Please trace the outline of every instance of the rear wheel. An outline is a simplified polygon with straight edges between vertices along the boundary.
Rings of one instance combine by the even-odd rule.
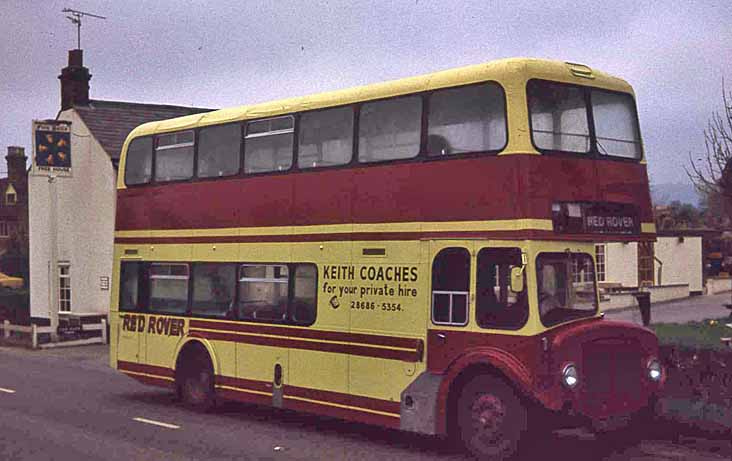
[[[190,352],[185,358],[181,366],[178,383],[181,399],[185,405],[195,410],[204,412],[212,409],[215,405],[214,378],[213,369],[210,358],[207,353],[199,349]]]
[[[458,431],[462,444],[467,450],[480,459],[487,460],[504,460],[516,453],[519,440],[526,427],[527,414],[526,409],[512,388],[499,378],[487,375],[480,375],[473,378],[464,386],[458,399],[457,418]]]

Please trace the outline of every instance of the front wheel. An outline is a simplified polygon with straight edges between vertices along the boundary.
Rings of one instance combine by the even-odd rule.
[[[179,389],[182,400],[185,405],[195,410],[204,412],[209,411],[214,408],[215,404],[214,379],[213,368],[210,360],[207,354],[202,351],[198,351],[188,356],[188,360],[182,364],[182,368],[180,376]]]
[[[470,380],[463,388],[458,400],[457,417],[458,430],[461,441],[465,448],[479,459],[488,460],[504,460],[511,457],[517,451],[519,440],[526,428],[527,416],[526,409],[512,388],[499,378],[488,375],[479,375]]]

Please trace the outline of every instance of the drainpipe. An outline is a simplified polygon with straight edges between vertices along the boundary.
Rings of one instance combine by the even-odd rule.
[[[663,261],[661,261],[658,257],[654,255],[654,260],[659,263],[658,276],[658,286],[661,286],[662,284],[662,277]]]

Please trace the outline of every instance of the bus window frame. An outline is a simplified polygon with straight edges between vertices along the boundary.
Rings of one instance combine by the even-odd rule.
[[[510,143],[511,136],[508,109],[508,101],[505,87],[498,81],[492,79],[462,85],[450,86],[424,91],[330,106],[305,111],[286,113],[273,116],[228,122],[219,124],[214,123],[181,130],[166,131],[134,138],[130,141],[148,137],[152,138],[151,169],[151,179],[147,182],[135,184],[126,184],[126,164],[123,182],[127,188],[134,188],[165,184],[192,183],[239,178],[244,179],[252,177],[283,174],[306,173],[330,170],[351,169],[385,165],[456,160],[487,156],[491,157],[500,155]],[[452,90],[479,85],[492,85],[500,89],[502,96],[502,105],[504,112],[504,128],[506,135],[505,143],[500,149],[494,150],[469,152],[440,156],[428,156],[427,145],[429,133],[429,113],[431,96],[435,93],[446,90]],[[419,97],[421,101],[421,111],[419,151],[412,158],[388,159],[370,162],[362,162],[359,157],[359,137],[361,121],[361,107],[366,104],[398,99],[408,97]],[[339,165],[300,168],[298,164],[300,120],[301,114],[340,108],[351,107],[353,112],[352,150],[350,162]],[[246,151],[246,128],[249,123],[290,116],[293,120],[292,163],[288,169],[245,173]],[[200,177],[198,173],[199,140],[200,130],[216,126],[223,126],[237,124],[240,128],[239,147],[239,170],[234,174],[221,176]],[[156,145],[158,136],[176,133],[185,131],[194,131],[194,165],[193,176],[188,179],[165,181],[156,181]]]
[[[298,130],[299,118],[297,112],[283,114],[260,118],[244,120],[241,122],[242,126],[242,136],[240,140],[242,156],[240,163],[240,167],[239,176],[246,178],[265,175],[278,174],[289,174],[296,170],[297,158]],[[246,172],[246,167],[247,151],[246,147],[248,135],[247,130],[249,124],[253,124],[259,122],[286,118],[292,119],[292,130],[277,130],[253,135],[250,139],[263,138],[269,136],[276,136],[289,133],[292,137],[292,144],[290,152],[290,164],[288,168],[253,172]]]
[[[156,133],[153,137],[153,151],[152,160],[153,164],[151,180],[150,183],[161,184],[188,183],[197,179],[198,138],[198,127],[166,132]],[[189,178],[168,180],[160,180],[156,178],[157,170],[157,154],[158,150],[167,150],[189,146],[193,147],[193,154],[191,175]],[[161,136],[176,134],[187,132],[192,132],[193,136],[193,141],[190,143],[182,143],[166,146],[159,148],[158,143]]]
[[[628,92],[611,90],[604,88],[588,85],[584,85],[554,80],[549,80],[538,78],[530,78],[526,83],[524,90],[527,114],[531,143],[535,150],[543,155],[581,159],[604,160],[609,160],[621,162],[640,163],[645,160],[645,150],[643,144],[635,97],[633,93]],[[529,93],[529,85],[533,82],[538,82],[555,84],[578,88],[582,91],[583,98],[585,102],[590,140],[590,147],[588,151],[583,153],[540,148],[536,145],[532,120]],[[631,96],[633,114],[635,117],[634,122],[636,130],[639,135],[640,151],[640,156],[636,158],[631,158],[600,153],[597,145],[597,141],[594,117],[592,108],[591,95],[592,91],[601,91],[609,93]]]
[[[241,122],[228,122],[226,123],[217,123],[195,127],[196,136],[195,153],[194,176],[189,182],[209,181],[235,178],[243,175],[244,151],[243,153],[244,144],[243,140],[244,135],[245,123]],[[198,161],[199,157],[200,131],[210,128],[219,127],[230,126],[237,125],[239,129],[239,146],[238,167],[235,173],[219,176],[199,176],[199,165]]]
[[[426,161],[445,160],[451,158],[470,158],[482,156],[496,156],[506,149],[509,144],[510,138],[510,134],[508,118],[508,102],[505,88],[498,82],[494,80],[486,80],[484,81],[455,86],[450,86],[432,90],[424,93],[426,97],[423,113],[424,120],[422,145],[420,155]],[[431,105],[431,99],[434,94],[442,91],[455,90],[476,86],[489,85],[497,87],[500,91],[502,96],[502,104],[504,119],[504,125],[505,141],[501,148],[492,150],[463,152],[441,156],[430,156],[427,148],[429,133],[429,120]]]
[[[553,328],[575,321],[596,317],[600,312],[600,307],[598,297],[598,291],[599,287],[597,281],[596,262],[593,255],[584,251],[570,252],[571,253],[552,251],[543,251],[536,254],[534,258],[534,274],[537,283],[534,289],[537,301],[535,310],[531,307],[529,309],[537,315],[542,326],[548,329]],[[581,311],[580,309],[571,309],[580,313],[569,317],[555,323],[545,323],[544,318],[541,312],[539,295],[541,288],[539,285],[539,260],[542,256],[549,258],[556,258],[557,260],[563,256],[567,257],[571,261],[574,256],[582,256],[587,257],[591,261],[593,270],[594,310]],[[576,282],[567,279],[567,286]]]

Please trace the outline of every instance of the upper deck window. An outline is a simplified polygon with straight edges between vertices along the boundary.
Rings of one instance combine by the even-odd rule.
[[[632,97],[628,94],[614,93],[594,89],[591,94],[592,107],[598,152],[603,155],[607,155],[634,159],[641,157],[641,145],[635,110]]]
[[[235,174],[239,171],[240,163],[240,152],[241,128],[239,124],[231,124],[227,125],[212,126],[201,129],[199,133],[198,148],[198,177],[202,178],[227,176]]]
[[[634,102],[631,94],[545,81],[531,80],[527,87],[533,142],[537,149],[547,151],[576,153],[583,154],[592,152],[596,155],[621,158],[636,159],[641,158],[642,150]]]
[[[193,175],[194,157],[194,132],[190,130],[181,132],[159,135],[156,140],[155,169],[155,181],[170,181],[190,179]]]
[[[389,160],[412,158],[418,155],[420,148],[420,139],[422,104],[421,96],[412,96],[366,103],[361,107],[359,123],[359,162],[375,162]]]
[[[352,157],[353,143],[353,122],[354,114],[352,106],[305,113],[300,118],[298,148],[298,168],[308,168],[341,165],[349,163]]]
[[[528,83],[528,94],[531,119],[532,136],[537,149],[578,153],[589,153],[591,145],[587,106],[583,89],[578,87],[555,83],[535,80]]]
[[[129,144],[126,157],[125,176],[125,184],[130,185],[144,184],[150,182],[152,175],[152,138],[146,137],[133,139]]]
[[[286,116],[248,122],[246,126],[245,147],[245,173],[255,173],[287,170],[292,166],[293,148],[294,120],[292,116]]]
[[[496,84],[487,83],[485,84],[441,90],[432,94],[429,101],[428,136],[427,152],[429,156],[438,156],[475,152],[498,151],[506,145],[506,121],[505,100],[502,88]]]

